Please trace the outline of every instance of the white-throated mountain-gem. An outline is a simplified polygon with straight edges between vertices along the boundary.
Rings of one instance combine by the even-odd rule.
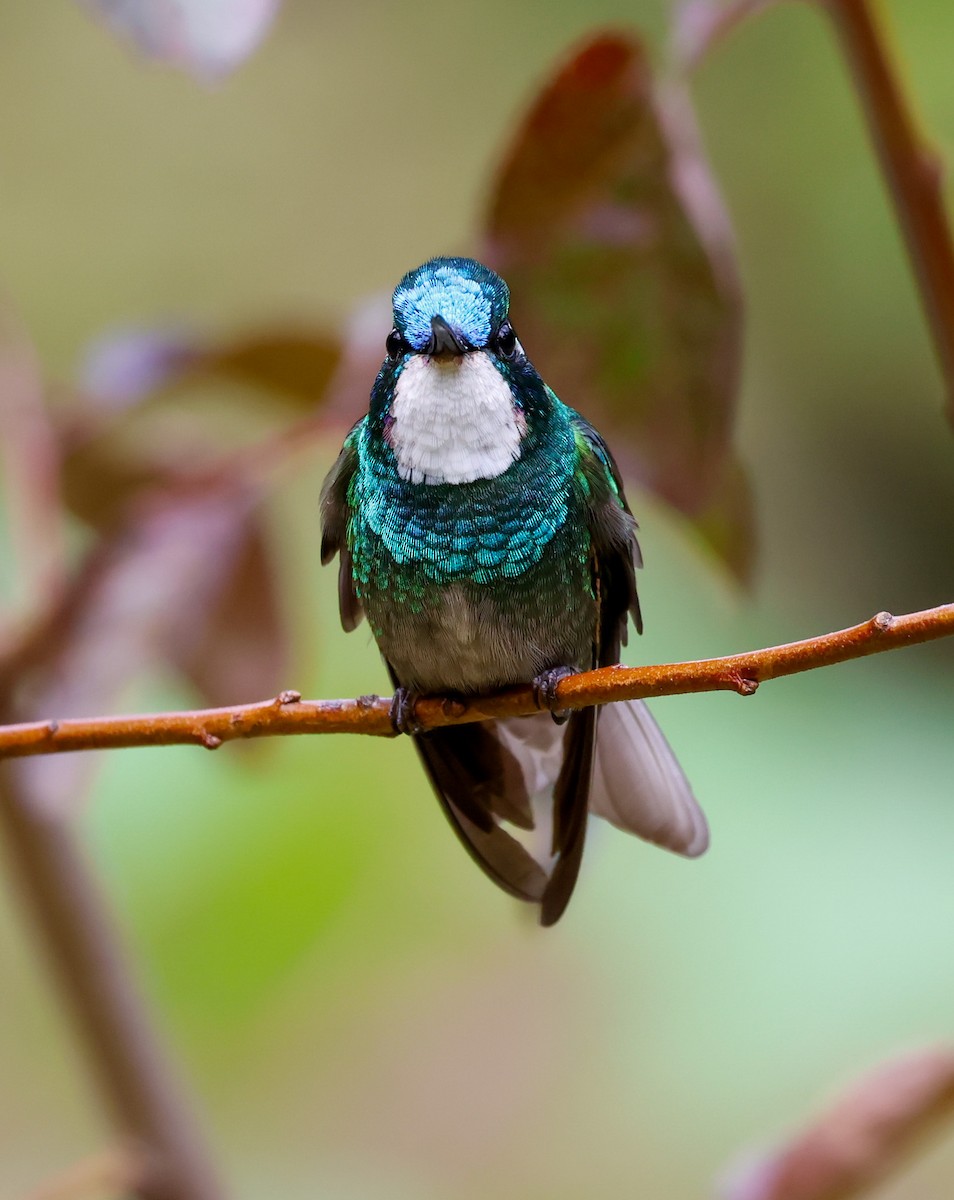
[[[366,613],[396,689],[396,723],[410,733],[449,821],[476,863],[506,892],[540,906],[543,925],[555,923],[567,905],[579,871],[588,812],[682,855],[698,856],[708,845],[707,823],[674,756],[642,701],[579,710],[558,721],[549,714],[418,732],[408,728],[416,694],[476,695],[532,680],[546,701],[562,673],[617,663],[629,617],[641,632],[634,568],[641,565],[635,530],[616,465],[600,434],[547,387],[526,356],[508,320],[509,291],[497,274],[470,258],[435,258],[404,276],[393,294],[394,327],[386,339],[386,357],[371,391],[369,412],[352,428],[322,490],[322,562],[338,554],[341,624],[351,631]]]

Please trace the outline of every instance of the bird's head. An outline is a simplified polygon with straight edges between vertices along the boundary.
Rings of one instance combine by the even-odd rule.
[[[488,268],[472,259],[460,258],[435,258],[405,275],[395,290],[393,298],[394,327],[387,340],[388,359],[395,363],[413,354],[447,360],[482,351],[504,360],[513,360],[520,346],[508,321],[509,291],[503,280]]]
[[[394,326],[387,338],[387,356],[371,394],[370,429],[393,453],[400,476],[416,483],[464,483],[497,477],[522,455],[535,415],[551,404],[547,390],[528,362],[508,320],[509,291],[505,283],[487,267],[467,258],[434,258],[403,277],[393,295]]]

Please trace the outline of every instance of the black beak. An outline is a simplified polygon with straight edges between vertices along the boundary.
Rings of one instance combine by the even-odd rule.
[[[469,347],[444,319],[439,314],[431,318],[432,335],[425,348],[425,353],[432,356],[448,355],[459,356],[464,354],[468,351]]]

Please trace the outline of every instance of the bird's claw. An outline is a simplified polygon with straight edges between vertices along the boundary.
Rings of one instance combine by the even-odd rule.
[[[392,699],[389,716],[394,731],[399,734],[415,735],[423,731],[418,723],[415,714],[415,707],[417,695],[409,689],[397,686]]]
[[[559,725],[565,723],[570,715],[570,710],[556,708],[557,701],[556,692],[557,687],[562,680],[577,673],[574,668],[566,666],[557,666],[541,672],[532,682],[534,700],[538,708],[548,710],[554,722]]]

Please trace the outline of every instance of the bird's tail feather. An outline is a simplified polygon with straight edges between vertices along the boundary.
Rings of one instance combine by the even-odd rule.
[[[621,829],[633,833],[650,842],[690,858],[700,856],[708,848],[709,836],[707,821],[673,752],[645,704],[641,700],[608,704],[601,710],[593,780],[590,796],[590,810]]]
[[[618,828],[687,857],[698,857],[709,847],[708,823],[672,750],[645,703],[639,700],[605,705],[599,709],[592,784],[589,793],[589,810]],[[518,806],[523,816],[522,829],[536,828],[540,840],[535,850],[549,842],[554,791],[564,753],[567,727],[554,724],[545,714],[462,728],[487,730],[509,766],[510,805]],[[492,811],[511,822],[498,799]]]
[[[494,735],[492,723],[484,725],[467,725],[430,731],[416,736],[414,742],[423,764],[445,813],[463,845],[473,859],[498,886],[517,898],[532,902],[541,901],[549,875],[516,835],[503,828],[498,817],[519,829],[532,825],[532,816],[522,787],[513,787],[513,779],[520,774],[518,764]]]
[[[557,726],[547,712],[533,717],[444,728],[416,736],[416,747],[448,818],[468,852],[489,877],[512,895],[541,904],[541,922],[550,925],[559,918],[570,898],[579,869],[586,826],[587,799],[592,772],[595,713],[589,710],[574,714],[565,726]]]
[[[541,922],[547,926],[560,918],[573,891],[581,860],[588,812],[594,812],[621,829],[691,858],[703,853],[708,844],[708,824],[672,751],[643,702],[635,701],[575,712],[565,725],[555,725],[549,714],[437,729],[414,737],[417,749],[448,818],[468,852],[490,878],[513,896],[541,905]]]

